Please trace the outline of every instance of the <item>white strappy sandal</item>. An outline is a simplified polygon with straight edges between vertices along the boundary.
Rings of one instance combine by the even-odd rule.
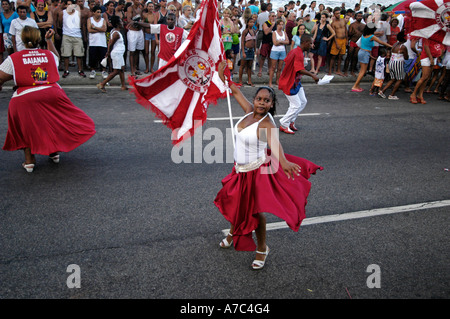
[[[265,264],[267,257],[269,253],[269,248],[266,244],[266,251],[264,252],[256,251],[257,254],[265,255],[265,256],[264,260],[257,260],[255,259],[252,264],[252,268],[255,270],[259,270],[263,268]]]
[[[60,159],[60,155],[58,153],[57,155],[51,156],[49,156],[49,160],[50,159],[55,163],[59,163]]]
[[[25,170],[29,173],[32,173],[34,169],[35,165],[36,164],[29,164],[23,163],[22,165]]]
[[[230,241],[232,242],[228,242],[227,238],[229,236],[234,236],[230,233],[228,233],[227,237],[225,237],[220,243],[221,244],[219,244],[221,248],[227,248],[231,247],[232,243],[233,245],[233,240]]]

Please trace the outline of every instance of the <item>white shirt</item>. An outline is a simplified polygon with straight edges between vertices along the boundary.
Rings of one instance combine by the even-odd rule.
[[[96,32],[94,33],[89,33],[89,45],[93,47],[107,47],[106,38],[105,32]],[[104,19],[102,17],[97,23],[92,16],[90,19],[91,25],[92,25],[99,29],[103,26]]]
[[[67,10],[63,10],[63,35],[67,35],[68,36],[81,38],[82,37],[80,24],[81,19],[80,18],[80,12],[76,10],[73,14],[71,14],[67,13]]]
[[[26,26],[30,26],[38,29],[38,26],[35,20],[30,18],[26,18],[25,20],[21,20],[20,18],[15,18],[11,23],[10,29],[9,32],[11,35],[15,36],[16,43],[16,47],[17,51],[20,51],[26,48],[22,41],[21,37],[22,29]]]
[[[184,26],[185,26],[190,22],[195,22],[195,18],[191,17],[187,17],[184,15],[182,15],[178,20],[178,26],[182,28],[184,28]]]
[[[315,19],[315,15],[316,15],[315,9],[310,8],[312,7],[308,7],[304,10],[303,14],[303,18],[304,16],[305,18],[306,14],[310,14],[311,20]]]
[[[386,21],[379,21],[377,27],[376,32],[381,31],[382,31],[385,33],[381,36],[377,36],[381,41],[386,42],[387,42],[387,36],[391,34],[390,28],[390,24]],[[375,41],[374,46],[380,46],[380,45],[377,41],[376,43]]]
[[[262,31],[263,29],[263,24],[267,21],[269,20],[269,12],[267,11],[263,12],[258,14],[257,22],[259,25],[259,30]]]

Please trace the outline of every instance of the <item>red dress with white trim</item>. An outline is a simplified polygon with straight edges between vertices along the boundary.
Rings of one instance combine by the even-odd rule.
[[[258,213],[271,213],[284,220],[293,231],[298,231],[301,223],[305,216],[305,208],[310,190],[312,185],[308,180],[310,176],[323,168],[305,159],[287,154],[284,155],[288,161],[298,164],[301,168],[301,175],[289,180],[280,165],[267,149],[267,143],[258,139],[257,134],[258,125],[263,119],[239,131],[238,125],[244,117],[235,125],[235,165],[231,173],[222,180],[223,187],[218,193],[214,202],[225,218],[234,226],[233,241],[235,249],[245,251],[254,251],[256,247],[251,234],[258,226],[259,222]]]
[[[48,155],[57,152],[69,152],[84,143],[96,133],[94,121],[71,102],[63,90],[57,83],[59,76],[54,54],[50,51],[38,49],[28,49],[14,53],[10,56],[13,66],[13,77],[18,88],[11,99],[8,110],[8,129],[3,149],[9,151],[30,148],[32,154]]]

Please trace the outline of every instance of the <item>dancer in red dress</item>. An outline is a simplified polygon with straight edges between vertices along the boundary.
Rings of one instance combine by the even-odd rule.
[[[298,231],[301,223],[305,216],[305,207],[311,186],[308,178],[318,170],[323,168],[305,159],[285,154],[278,138],[278,132],[272,116],[276,107],[276,98],[274,90],[268,87],[262,87],[257,90],[253,103],[249,102],[235,85],[231,84],[230,88],[235,98],[246,114],[234,127],[235,135],[235,165],[231,173],[222,180],[223,187],[219,192],[214,202],[224,216],[231,224],[230,232],[227,237],[222,240],[220,247],[227,248],[234,244],[235,250],[252,251],[257,250],[255,259],[252,264],[253,269],[263,269],[269,250],[266,241],[266,220],[263,212],[271,213],[286,221],[292,230]],[[219,70],[220,77],[224,82],[223,69],[227,64],[222,63]],[[257,247],[252,238],[252,231],[256,231]],[[271,152],[267,152],[267,146],[271,148]]]
[[[32,172],[36,163],[35,154],[48,155],[55,164],[59,162],[59,152],[69,152],[84,143],[96,133],[93,120],[73,104],[58,84],[59,76],[57,62],[59,57],[51,39],[55,31],[51,29],[47,32],[45,37],[49,50],[36,49],[40,41],[40,29],[25,26],[22,32],[22,39],[27,49],[10,55],[0,66],[0,89],[4,82],[13,79],[18,88],[10,101],[8,111],[8,129],[3,149],[9,151],[23,149],[25,154],[25,161],[22,165],[28,172]]]

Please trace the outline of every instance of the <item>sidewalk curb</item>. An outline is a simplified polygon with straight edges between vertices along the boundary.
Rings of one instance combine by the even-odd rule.
[[[75,73],[71,73],[67,78],[62,78],[62,75],[58,83],[62,86],[84,86],[82,85],[90,86],[94,86],[104,80],[99,72],[95,79],[91,79],[87,77],[83,78],[79,76]],[[349,83],[349,86],[356,81],[356,77],[351,76],[345,77],[335,75],[331,83]],[[255,74],[252,78],[252,83],[259,85],[267,85],[269,81],[269,77],[266,73],[259,77]],[[117,76],[108,83],[112,86],[120,85],[120,80],[119,76]],[[311,77],[307,76],[303,76],[301,81],[304,83],[314,83],[314,81]],[[369,75],[364,77],[362,81],[364,83],[371,82],[373,81],[373,77]],[[239,82],[239,78],[238,74],[233,74],[233,80],[236,84]],[[129,72],[125,72],[125,80],[128,84],[128,77],[132,74]],[[247,75],[243,75],[242,80],[243,84],[247,82]],[[328,73],[322,72],[317,75],[321,78]],[[143,78],[151,74],[142,74],[137,78]],[[272,82],[275,84],[275,74]]]

